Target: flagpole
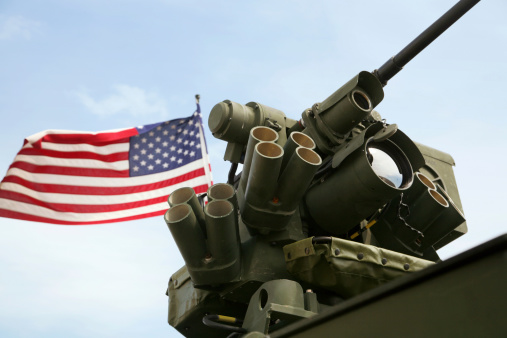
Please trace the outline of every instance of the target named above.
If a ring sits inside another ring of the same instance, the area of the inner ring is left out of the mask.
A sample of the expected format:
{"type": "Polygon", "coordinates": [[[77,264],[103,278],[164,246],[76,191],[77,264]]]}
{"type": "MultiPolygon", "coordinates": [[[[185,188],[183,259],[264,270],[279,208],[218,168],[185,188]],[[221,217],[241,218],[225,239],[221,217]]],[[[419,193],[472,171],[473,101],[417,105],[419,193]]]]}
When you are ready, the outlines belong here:
{"type": "Polygon", "coordinates": [[[200,115],[199,118],[200,121],[199,126],[200,134],[201,150],[202,158],[204,162],[204,166],[205,174],[208,179],[210,187],[213,183],[210,164],[207,149],[207,147],[204,136],[204,129],[202,125],[202,114],[200,111],[200,104],[199,106],[200,99],[200,95],[196,93],[195,97],[197,106],[198,106],[200,115]]]}

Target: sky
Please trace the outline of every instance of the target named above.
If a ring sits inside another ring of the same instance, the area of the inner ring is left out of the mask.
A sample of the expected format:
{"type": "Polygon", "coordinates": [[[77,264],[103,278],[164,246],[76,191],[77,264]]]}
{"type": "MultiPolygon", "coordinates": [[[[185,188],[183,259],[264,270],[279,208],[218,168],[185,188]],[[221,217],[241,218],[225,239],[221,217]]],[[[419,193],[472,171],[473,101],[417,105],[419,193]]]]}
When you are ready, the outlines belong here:
{"type": "MultiPolygon", "coordinates": [[[[0,136],[0,175],[4,174],[27,136],[46,129],[93,131],[132,127],[187,116],[195,111],[195,94],[200,94],[203,117],[206,126],[209,112],[216,103],[226,99],[244,104],[253,101],[277,108],[293,119],[299,119],[303,110],[323,100],[360,71],[376,69],[400,50],[454,4],[454,0],[373,1],[241,1],[101,0],[67,0],[25,1],[3,0],[0,4],[0,113],[4,128],[0,136]]],[[[6,219],[0,219],[0,337],[178,337],[178,333],[167,324],[167,299],[165,295],[168,279],[184,263],[161,216],[143,220],[92,226],[63,226],[6,219]]],[[[454,170],[469,229],[469,233],[438,251],[444,260],[506,232],[503,216],[507,180],[501,169],[507,166],[505,157],[506,137],[507,20],[507,3],[503,0],[483,0],[395,76],[385,88],[385,98],[376,109],[388,123],[396,123],[403,132],[416,141],[451,154],[456,164],[454,170]]],[[[225,182],[229,166],[223,159],[226,143],[216,139],[206,130],[214,182],[225,182]]]]}

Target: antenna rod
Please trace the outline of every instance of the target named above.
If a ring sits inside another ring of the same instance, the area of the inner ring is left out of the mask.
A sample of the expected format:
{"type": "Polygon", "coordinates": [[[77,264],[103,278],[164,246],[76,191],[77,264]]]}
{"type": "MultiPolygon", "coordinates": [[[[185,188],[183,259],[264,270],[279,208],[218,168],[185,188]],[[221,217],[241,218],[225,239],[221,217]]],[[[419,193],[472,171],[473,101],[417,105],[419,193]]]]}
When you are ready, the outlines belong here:
{"type": "Polygon", "coordinates": [[[380,81],[383,86],[407,64],[411,60],[439,36],[459,19],[469,10],[481,0],[461,0],[451,8],[403,49],[396,55],[391,58],[380,67],[372,72],[380,81]]]}

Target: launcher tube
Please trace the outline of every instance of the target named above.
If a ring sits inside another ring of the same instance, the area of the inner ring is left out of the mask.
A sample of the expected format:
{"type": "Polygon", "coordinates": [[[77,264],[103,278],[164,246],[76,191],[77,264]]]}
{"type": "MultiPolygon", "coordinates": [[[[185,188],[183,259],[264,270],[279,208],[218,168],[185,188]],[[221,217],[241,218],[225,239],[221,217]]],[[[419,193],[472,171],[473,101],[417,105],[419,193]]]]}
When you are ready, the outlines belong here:
{"type": "Polygon", "coordinates": [[[188,204],[192,209],[195,216],[201,227],[204,227],[204,213],[201,205],[198,200],[194,190],[189,187],[184,187],[176,190],[168,197],[168,202],[171,207],[181,204],[188,204]]]}
{"type": "Polygon", "coordinates": [[[404,194],[404,203],[412,203],[416,201],[422,194],[425,194],[428,189],[436,190],[436,187],[432,181],[426,176],[419,172],[416,172],[412,184],[404,194]]]}
{"type": "Polygon", "coordinates": [[[302,147],[311,149],[315,149],[316,145],[312,138],[305,134],[300,132],[292,132],[288,138],[288,139],[284,146],[284,154],[282,162],[281,169],[280,173],[282,174],[290,160],[293,155],[298,147],[302,147]]]}
{"type": "Polygon", "coordinates": [[[252,159],[255,147],[259,142],[277,142],[279,135],[273,129],[263,126],[259,126],[251,129],[248,141],[244,161],[243,168],[239,185],[244,191],[246,190],[248,178],[252,161],[252,159]]]}
{"type": "Polygon", "coordinates": [[[234,206],[229,201],[223,200],[214,200],[206,205],[205,209],[207,233],[208,233],[208,246],[215,266],[234,266],[226,272],[231,275],[225,280],[234,278],[239,273],[240,265],[240,249],[238,227],[234,213],[234,206]]]}
{"type": "Polygon", "coordinates": [[[175,241],[186,264],[190,268],[200,266],[206,254],[206,245],[203,233],[191,208],[188,204],[179,204],[172,207],[165,213],[164,218],[175,241]]]}
{"type": "Polygon", "coordinates": [[[246,203],[262,208],[267,205],[268,202],[272,200],[275,194],[276,185],[283,155],[283,148],[275,143],[267,142],[260,142],[255,147],[255,151],[252,158],[252,164],[245,196],[246,203]]]}
{"type": "Polygon", "coordinates": [[[322,160],[318,154],[311,149],[300,147],[297,148],[287,165],[287,167],[283,172],[278,182],[278,190],[276,194],[281,209],[285,211],[292,211],[296,209],[313,178],[314,174],[322,163],[322,160]]]}

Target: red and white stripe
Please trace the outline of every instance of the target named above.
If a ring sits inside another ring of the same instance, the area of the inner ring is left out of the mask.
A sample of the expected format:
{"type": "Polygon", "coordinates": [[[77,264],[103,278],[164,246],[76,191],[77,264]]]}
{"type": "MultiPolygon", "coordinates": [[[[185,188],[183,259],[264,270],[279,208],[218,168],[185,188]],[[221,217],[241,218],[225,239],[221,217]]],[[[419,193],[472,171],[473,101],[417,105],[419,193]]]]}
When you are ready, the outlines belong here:
{"type": "Polygon", "coordinates": [[[15,158],[0,186],[0,216],[12,218],[58,224],[78,225],[107,223],[138,219],[164,214],[168,208],[167,199],[171,192],[183,186],[192,186],[197,193],[205,192],[212,183],[211,174],[203,139],[202,144],[203,157],[182,167],[165,172],[142,176],[129,177],[129,137],[138,134],[135,128],[95,133],[83,133],[71,131],[46,131],[33,135],[26,139],[23,147],[15,158]]]}

